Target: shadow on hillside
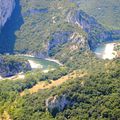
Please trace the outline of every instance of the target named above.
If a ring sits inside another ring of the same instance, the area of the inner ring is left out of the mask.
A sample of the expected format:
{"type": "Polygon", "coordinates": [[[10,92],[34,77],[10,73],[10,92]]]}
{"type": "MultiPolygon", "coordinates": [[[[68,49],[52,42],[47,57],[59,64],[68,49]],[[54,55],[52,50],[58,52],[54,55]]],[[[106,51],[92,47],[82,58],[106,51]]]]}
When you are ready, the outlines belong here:
{"type": "Polygon", "coordinates": [[[20,29],[21,25],[24,23],[21,13],[21,7],[19,1],[20,0],[14,0],[16,1],[16,5],[11,17],[6,23],[1,32],[0,37],[0,52],[1,54],[8,53],[12,54],[13,53],[16,37],[15,32],[20,29]]]}

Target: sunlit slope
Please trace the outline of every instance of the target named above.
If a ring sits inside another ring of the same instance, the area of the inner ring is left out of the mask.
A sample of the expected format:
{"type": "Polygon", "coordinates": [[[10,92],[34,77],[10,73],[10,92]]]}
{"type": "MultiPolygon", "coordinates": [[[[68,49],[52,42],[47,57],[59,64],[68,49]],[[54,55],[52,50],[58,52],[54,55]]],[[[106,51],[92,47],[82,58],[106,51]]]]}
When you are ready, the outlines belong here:
{"type": "Polygon", "coordinates": [[[21,27],[16,33],[17,39],[16,38],[15,50],[19,50],[28,51],[26,50],[33,51],[43,51],[43,52],[47,50],[48,42],[53,38],[51,38],[54,33],[58,31],[72,31],[74,28],[67,22],[66,17],[69,9],[75,8],[74,7],[74,3],[70,2],[68,1],[70,0],[32,0],[28,1],[26,0],[22,0],[20,1],[21,7],[21,12],[24,22],[21,27]]]}
{"type": "Polygon", "coordinates": [[[101,24],[105,26],[103,27],[106,27],[110,29],[120,29],[120,0],[73,0],[78,4],[79,8],[80,9],[81,9],[86,12],[90,15],[91,15],[97,19],[100,23],[103,23],[101,24]]]}

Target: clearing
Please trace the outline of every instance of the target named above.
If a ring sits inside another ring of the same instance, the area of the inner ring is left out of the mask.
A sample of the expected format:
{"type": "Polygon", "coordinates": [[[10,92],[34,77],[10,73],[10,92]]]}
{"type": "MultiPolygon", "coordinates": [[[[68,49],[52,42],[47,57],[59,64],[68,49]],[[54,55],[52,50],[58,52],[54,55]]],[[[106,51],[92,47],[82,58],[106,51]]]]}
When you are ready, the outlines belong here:
{"type": "MultiPolygon", "coordinates": [[[[58,86],[67,81],[70,80],[77,78],[85,77],[84,76],[88,73],[86,73],[82,71],[75,71],[71,73],[58,79],[59,80],[53,80],[55,81],[51,80],[50,82],[44,81],[42,81],[37,84],[31,88],[29,90],[28,88],[26,92],[26,90],[20,93],[20,97],[21,96],[27,95],[25,94],[28,93],[32,94],[38,92],[40,90],[46,89],[50,89],[50,88],[58,86]]],[[[83,80],[81,84],[83,85],[83,80]]]]}

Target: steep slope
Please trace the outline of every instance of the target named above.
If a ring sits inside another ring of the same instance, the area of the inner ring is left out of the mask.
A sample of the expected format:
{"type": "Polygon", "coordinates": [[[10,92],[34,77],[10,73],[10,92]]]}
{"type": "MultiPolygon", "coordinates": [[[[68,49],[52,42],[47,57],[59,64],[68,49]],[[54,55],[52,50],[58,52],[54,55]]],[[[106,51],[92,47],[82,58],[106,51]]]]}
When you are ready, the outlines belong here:
{"type": "MultiPolygon", "coordinates": [[[[19,27],[23,24],[23,20],[21,14],[21,7],[19,1],[20,0],[14,0],[15,4],[15,7],[11,15],[10,19],[8,19],[6,23],[2,29],[0,35],[0,53],[4,54],[5,53],[13,53],[14,49],[14,45],[16,40],[16,37],[15,32],[21,28],[19,27]]],[[[8,3],[10,2],[6,2],[6,5],[10,5],[8,3]]],[[[10,10],[9,11],[10,13],[10,10]]]]}
{"type": "MultiPolygon", "coordinates": [[[[108,24],[104,25],[102,21],[96,17],[96,13],[94,16],[91,11],[89,14],[89,4],[86,9],[86,13],[80,9],[84,10],[83,6],[90,2],[80,0],[76,1],[70,0],[43,0],[45,1],[39,0],[34,0],[36,1],[30,0],[31,1],[24,0],[18,1],[20,0],[16,0],[16,6],[20,9],[15,9],[16,12],[13,13],[13,20],[9,22],[3,31],[1,39],[0,48],[0,52],[3,53],[9,52],[10,53],[27,53],[32,54],[38,57],[58,56],[59,54],[62,55],[63,51],[61,50],[65,50],[67,46],[69,49],[66,51],[71,51],[83,49],[90,49],[94,49],[99,43],[110,40],[117,39],[120,37],[116,35],[118,34],[119,36],[119,26],[117,21],[118,31],[114,31],[105,26],[110,25],[108,24]],[[69,18],[72,17],[77,20],[72,22],[74,23],[72,25],[69,18]],[[11,27],[13,31],[10,31],[6,28],[11,27]],[[86,36],[85,31],[88,35],[88,40],[86,36]],[[2,44],[6,45],[5,46],[4,48],[2,44]],[[69,12],[72,11],[72,14],[69,12]],[[7,50],[4,49],[7,48],[7,50]]],[[[115,0],[114,5],[112,1],[108,3],[105,2],[105,4],[102,9],[101,7],[103,14],[105,10],[106,12],[105,5],[112,11],[116,11],[116,14],[113,15],[117,16],[118,15],[119,7],[117,6],[117,2],[119,5],[119,1],[115,0]],[[116,10],[111,10],[116,7],[116,10]]],[[[91,0],[93,1],[89,3],[94,3],[94,8],[99,8],[99,4],[101,6],[104,2],[104,0],[103,0],[97,4],[95,0],[91,0]]],[[[120,17],[119,16],[115,18],[115,20],[120,17]]],[[[113,19],[110,20],[115,23],[113,19]]],[[[106,16],[107,20],[108,20],[108,16],[106,16]]]]}
{"type": "Polygon", "coordinates": [[[82,10],[78,10],[76,11],[70,11],[67,18],[70,23],[78,25],[78,27],[82,28],[88,35],[88,38],[87,38],[89,46],[90,46],[90,49],[93,49],[100,44],[104,42],[118,40],[120,39],[120,29],[118,30],[108,30],[99,23],[98,22],[95,18],[87,14],[83,11],[82,10]]]}
{"type": "Polygon", "coordinates": [[[0,77],[10,77],[17,74],[21,72],[26,72],[30,70],[31,70],[31,68],[29,62],[23,59],[18,58],[13,56],[0,56],[0,77]]]}
{"type": "Polygon", "coordinates": [[[120,13],[119,15],[120,7],[120,1],[118,0],[113,0],[115,1],[111,0],[108,1],[104,0],[98,0],[100,1],[96,0],[69,0],[73,2],[74,2],[78,5],[79,9],[84,11],[85,12],[89,15],[93,17],[101,24],[106,28],[110,30],[119,30],[120,28],[120,13]]]}
{"type": "MultiPolygon", "coordinates": [[[[8,26],[14,28],[13,32],[15,32],[14,36],[15,40],[15,47],[13,44],[13,53],[25,53],[32,54],[38,57],[54,57],[63,62],[63,66],[55,70],[45,73],[38,69],[34,71],[26,73],[24,79],[12,80],[5,80],[0,82],[0,119],[4,120],[7,116],[7,118],[13,120],[90,120],[88,119],[95,120],[119,120],[120,118],[120,59],[107,60],[103,60],[96,58],[94,54],[90,50],[90,48],[93,48],[100,43],[110,39],[111,40],[119,38],[119,31],[112,31],[107,29],[93,17],[78,8],[74,3],[69,0],[16,0],[18,7],[16,7],[12,17],[12,21],[7,22],[7,26],[5,26],[3,30],[4,35],[6,35],[6,41],[7,41],[11,33],[8,26]],[[23,97],[20,93],[25,93],[23,97]]],[[[4,66],[7,68],[8,72],[12,69],[13,74],[16,69],[19,73],[19,66],[22,66],[22,70],[26,69],[26,64],[19,59],[14,63],[15,58],[13,57],[10,59],[1,59],[0,64],[1,62],[0,70],[4,70],[4,66]]],[[[83,1],[89,3],[88,0],[83,1]]],[[[75,0],[76,2],[81,1],[79,0],[75,0]]]]}
{"type": "MultiPolygon", "coordinates": [[[[84,120],[93,119],[97,120],[98,119],[115,120],[119,120],[120,116],[120,103],[119,105],[120,99],[119,95],[120,89],[120,60],[116,58],[116,60],[106,62],[105,64],[99,64],[104,66],[104,70],[99,69],[99,71],[94,71],[88,72],[86,76],[80,77],[80,72],[79,70],[75,76],[76,77],[71,77],[75,74],[72,73],[72,76],[69,76],[67,83],[62,84],[61,86],[49,88],[45,90],[40,89],[37,93],[31,94],[26,90],[26,96],[20,97],[19,93],[24,90],[30,88],[36,84],[35,79],[36,81],[40,80],[44,80],[48,78],[44,75],[39,73],[38,75],[34,76],[32,74],[24,80],[10,81],[6,81],[0,82],[0,97],[1,101],[0,106],[0,117],[3,116],[5,111],[7,112],[11,119],[15,120],[48,120],[46,119],[53,120],[84,120]]],[[[54,75],[49,73],[49,78],[54,77],[54,75]]],[[[97,64],[93,65],[97,66],[97,64]]],[[[50,82],[49,85],[51,84],[50,82]]]]}
{"type": "Polygon", "coordinates": [[[69,9],[73,9],[75,7],[73,3],[71,3],[67,0],[60,0],[62,1],[54,0],[46,0],[43,2],[42,0],[30,1],[21,0],[22,11],[21,12],[24,19],[24,23],[21,27],[21,29],[16,32],[17,39],[16,40],[15,47],[15,51],[17,51],[23,53],[28,53],[33,54],[40,57],[50,56],[54,56],[65,44],[69,42],[74,42],[75,44],[74,38],[76,35],[76,39],[79,39],[78,41],[82,44],[84,45],[80,47],[84,47],[86,40],[82,41],[79,40],[83,38],[85,38],[85,34],[82,30],[81,28],[77,28],[77,27],[67,22],[66,17],[69,10],[69,9]]]}
{"type": "Polygon", "coordinates": [[[8,18],[10,18],[11,15],[15,6],[15,0],[0,0],[0,29],[3,27],[6,22],[7,22],[8,18]]]}

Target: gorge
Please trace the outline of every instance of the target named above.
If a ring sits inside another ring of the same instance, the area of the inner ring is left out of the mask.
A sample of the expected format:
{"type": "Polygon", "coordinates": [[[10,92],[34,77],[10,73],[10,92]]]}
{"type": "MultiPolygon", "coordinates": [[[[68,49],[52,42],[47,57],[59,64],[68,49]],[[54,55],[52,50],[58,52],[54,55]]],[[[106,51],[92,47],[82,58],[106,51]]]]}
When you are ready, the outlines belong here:
{"type": "Polygon", "coordinates": [[[13,11],[15,7],[15,1],[13,0],[0,0],[0,29],[1,31],[2,27],[4,27],[5,24],[9,18],[10,18],[13,11]]]}
{"type": "MultiPolygon", "coordinates": [[[[69,44],[73,44],[75,45],[70,45],[70,47],[72,51],[82,49],[89,49],[94,52],[99,57],[104,59],[106,58],[111,59],[115,57],[115,55],[113,55],[113,46],[108,45],[108,49],[107,53],[109,54],[105,54],[105,49],[107,47],[104,47],[101,45],[105,43],[103,42],[111,42],[115,40],[119,40],[120,38],[120,30],[111,30],[109,31],[105,28],[93,17],[92,17],[83,11],[81,10],[74,10],[68,9],[67,12],[67,19],[66,17],[68,23],[81,29],[86,33],[87,33],[87,36],[84,36],[83,33],[79,33],[79,31],[73,30],[75,29],[71,30],[53,31],[53,33],[49,35],[46,45],[42,45],[42,50],[35,50],[37,46],[33,46],[33,48],[32,49],[26,46],[21,48],[18,50],[16,50],[16,44],[18,41],[24,39],[22,38],[19,39],[19,35],[15,33],[18,32],[21,34],[21,28],[25,23],[24,19],[29,16],[31,15],[38,14],[49,14],[49,9],[45,8],[37,9],[30,9],[23,13],[21,8],[23,3],[18,0],[7,0],[8,2],[0,0],[1,4],[2,2],[0,9],[1,7],[1,15],[0,13],[1,18],[0,25],[1,29],[0,38],[0,53],[5,54],[7,53],[12,54],[20,54],[18,53],[29,54],[35,56],[35,57],[31,59],[34,61],[30,61],[28,57],[27,59],[32,66],[30,67],[35,68],[41,68],[41,64],[36,63],[36,57],[44,59],[45,63],[42,64],[45,68],[50,65],[46,65],[47,61],[44,58],[52,57],[56,57],[57,54],[59,54],[60,50],[64,45],[69,44]],[[112,51],[110,53],[109,49],[110,50],[112,51]],[[7,4],[4,3],[9,3],[7,4]]],[[[38,59],[39,63],[41,63],[42,59],[38,59]]],[[[53,65],[53,69],[55,63],[53,62],[49,64],[54,64],[53,65]]],[[[35,40],[31,40],[34,42],[31,44],[34,44],[35,40]]]]}
{"type": "MultiPolygon", "coordinates": [[[[21,15],[21,10],[20,1],[18,0],[3,0],[1,1],[4,6],[5,4],[5,7],[0,7],[2,8],[1,11],[3,14],[5,11],[5,15],[6,13],[5,17],[2,18],[4,19],[1,19],[1,22],[4,22],[3,26],[4,25],[1,29],[0,36],[0,52],[1,54],[8,53],[12,54],[14,50],[14,46],[16,41],[16,37],[15,32],[20,29],[20,27],[23,23],[23,19],[21,15]]],[[[1,17],[3,16],[5,16],[2,14],[1,13],[1,17]]]]}
{"type": "Polygon", "coordinates": [[[120,0],[108,0],[110,1],[102,0],[30,0],[0,0],[0,120],[74,120],[120,120],[120,51],[120,16],[119,12],[120,10],[120,0]]]}
{"type": "MultiPolygon", "coordinates": [[[[120,30],[115,30],[109,31],[106,29],[100,24],[92,17],[87,14],[83,11],[81,10],[70,10],[67,16],[67,19],[68,23],[75,25],[79,25],[77,26],[81,28],[87,33],[87,42],[84,40],[78,43],[81,47],[89,46],[90,49],[94,51],[95,48],[102,43],[107,41],[109,42],[110,41],[119,40],[120,38],[120,30]],[[71,11],[72,11],[73,14],[71,14],[71,11]]],[[[20,26],[21,28],[23,23],[24,24],[23,16],[28,16],[28,14],[22,13],[21,8],[22,2],[21,4],[19,0],[8,0],[9,2],[9,8],[6,7],[8,7],[7,4],[3,3],[3,1],[1,1],[5,7],[6,9],[2,12],[0,13],[5,13],[5,11],[9,11],[4,18],[4,14],[1,14],[1,18],[2,16],[1,23],[1,28],[4,24],[4,26],[1,31],[0,38],[0,53],[15,53],[16,51],[15,44],[16,44],[18,40],[18,36],[16,34],[17,31],[20,31],[20,26]],[[10,29],[8,31],[8,28],[12,28],[10,29]],[[7,18],[11,17],[10,19],[7,18]]],[[[40,49],[39,51],[37,50],[35,51],[33,47],[33,50],[30,50],[30,48],[22,48],[18,51],[24,53],[30,53],[36,56],[43,57],[47,57],[50,55],[55,56],[56,52],[55,54],[54,51],[59,51],[59,50],[58,46],[62,46],[67,43],[70,42],[74,41],[75,40],[70,40],[70,35],[71,37],[73,33],[74,35],[74,31],[66,31],[58,32],[54,31],[54,33],[48,37],[52,37],[52,39],[47,42],[48,46],[45,46],[42,51],[40,49]]],[[[49,13],[49,10],[47,9],[38,9],[37,12],[33,13],[32,11],[32,14],[37,14],[40,12],[41,14],[43,10],[44,12],[44,14],[49,13]]],[[[81,36],[82,37],[77,39],[86,39],[81,36]]],[[[28,13],[31,14],[31,12],[28,13]]]]}

